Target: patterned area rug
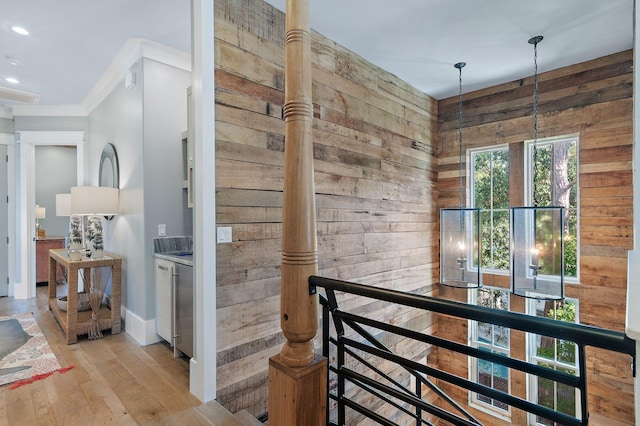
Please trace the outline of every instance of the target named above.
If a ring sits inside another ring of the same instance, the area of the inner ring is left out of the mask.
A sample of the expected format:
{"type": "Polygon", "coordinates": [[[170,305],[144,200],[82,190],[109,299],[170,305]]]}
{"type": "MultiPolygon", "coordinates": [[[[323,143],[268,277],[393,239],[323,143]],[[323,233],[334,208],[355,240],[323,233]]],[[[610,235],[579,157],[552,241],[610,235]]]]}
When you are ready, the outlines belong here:
{"type": "Polygon", "coordinates": [[[5,316],[0,316],[0,385],[14,383],[9,389],[41,379],[45,378],[57,371],[66,371],[72,367],[62,369],[41,330],[35,320],[32,313],[26,313],[17,315],[5,316]]]}

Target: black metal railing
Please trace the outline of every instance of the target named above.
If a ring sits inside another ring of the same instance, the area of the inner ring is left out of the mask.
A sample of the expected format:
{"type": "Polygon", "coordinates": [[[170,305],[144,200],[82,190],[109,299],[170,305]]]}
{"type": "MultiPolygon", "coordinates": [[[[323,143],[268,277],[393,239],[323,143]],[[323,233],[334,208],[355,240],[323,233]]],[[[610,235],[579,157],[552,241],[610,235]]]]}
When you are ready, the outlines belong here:
{"type": "Polygon", "coordinates": [[[327,424],[336,424],[331,418],[329,410],[331,400],[337,404],[337,425],[345,425],[347,407],[383,425],[396,425],[394,421],[348,396],[346,390],[346,381],[376,397],[376,401],[390,404],[400,412],[413,418],[417,425],[433,424],[423,418],[423,412],[428,413],[430,419],[442,419],[456,425],[475,425],[482,424],[466,410],[436,386],[428,377],[443,381],[563,425],[588,425],[588,415],[586,355],[585,348],[589,346],[629,355],[632,359],[632,372],[635,377],[635,342],[623,333],[587,326],[467,304],[338,280],[313,276],[309,278],[310,292],[315,294],[317,287],[324,288],[326,297],[320,297],[323,308],[323,355],[329,359],[331,345],[335,345],[336,362],[329,365],[327,413],[327,424]],[[337,302],[336,291],[388,302],[413,308],[491,324],[572,342],[577,346],[579,372],[577,376],[437,337],[340,310],[337,302]],[[578,389],[580,394],[581,417],[575,417],[498,390],[412,360],[394,353],[374,337],[365,327],[384,331],[423,343],[487,361],[578,389]],[[364,357],[378,358],[398,365],[415,378],[416,384],[414,391],[383,372],[364,357]],[[453,409],[448,411],[423,399],[421,393],[422,385],[426,386],[453,409]],[[344,359],[348,355],[352,363],[359,363],[359,370],[368,369],[374,373],[373,378],[347,366],[344,359]],[[333,320],[336,336],[330,336],[330,315],[333,320]],[[360,336],[359,340],[347,336],[345,325],[352,329],[352,336],[360,336]]]}

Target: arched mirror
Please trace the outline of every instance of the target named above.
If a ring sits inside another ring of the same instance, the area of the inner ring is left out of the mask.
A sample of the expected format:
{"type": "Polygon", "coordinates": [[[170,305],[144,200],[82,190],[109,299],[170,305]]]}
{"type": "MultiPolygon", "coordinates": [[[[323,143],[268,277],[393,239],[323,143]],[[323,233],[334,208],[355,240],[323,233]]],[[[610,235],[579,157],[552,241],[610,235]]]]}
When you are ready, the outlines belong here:
{"type": "Polygon", "coordinates": [[[116,150],[114,145],[108,142],[105,146],[102,152],[99,168],[99,186],[106,187],[119,188],[119,168],[116,150]]]}

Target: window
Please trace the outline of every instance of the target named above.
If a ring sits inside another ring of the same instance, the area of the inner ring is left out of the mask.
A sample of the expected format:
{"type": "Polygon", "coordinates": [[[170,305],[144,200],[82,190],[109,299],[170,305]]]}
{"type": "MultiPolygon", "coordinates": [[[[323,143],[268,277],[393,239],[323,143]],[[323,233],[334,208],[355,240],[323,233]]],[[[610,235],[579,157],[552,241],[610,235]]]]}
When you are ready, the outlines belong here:
{"type": "Polygon", "coordinates": [[[507,147],[499,147],[490,149],[471,151],[471,167],[470,186],[472,195],[473,207],[481,209],[481,246],[482,268],[505,271],[509,271],[509,152],[507,147]]]}
{"type": "Polygon", "coordinates": [[[546,206],[560,206],[565,208],[564,227],[564,248],[565,276],[576,283],[578,276],[578,175],[577,155],[578,149],[578,138],[574,137],[539,140],[535,145],[530,141],[527,146],[528,164],[526,190],[525,194],[527,205],[546,206]]]}
{"type": "MultiPolygon", "coordinates": [[[[503,355],[509,357],[510,345],[510,329],[505,327],[477,321],[470,321],[471,339],[471,345],[482,350],[503,355]]],[[[480,384],[505,392],[509,393],[509,369],[499,364],[471,357],[470,379],[480,384]]],[[[500,310],[509,310],[509,290],[485,287],[472,292],[473,301],[477,305],[500,310]]],[[[471,402],[478,406],[489,409],[502,415],[508,414],[509,410],[508,405],[479,394],[473,393],[471,397],[471,402]]]]}
{"type": "MultiPolygon", "coordinates": [[[[529,362],[556,370],[560,370],[573,375],[579,375],[577,354],[577,345],[572,342],[533,334],[528,334],[529,362]]],[[[529,378],[529,399],[533,402],[572,416],[578,416],[580,412],[580,398],[579,391],[575,388],[534,376],[529,378]]],[[[530,314],[537,316],[551,318],[561,321],[578,322],[578,300],[566,299],[561,301],[530,300],[528,309],[530,314]]],[[[555,426],[555,423],[546,419],[531,415],[530,425],[536,425],[555,426]]]]}

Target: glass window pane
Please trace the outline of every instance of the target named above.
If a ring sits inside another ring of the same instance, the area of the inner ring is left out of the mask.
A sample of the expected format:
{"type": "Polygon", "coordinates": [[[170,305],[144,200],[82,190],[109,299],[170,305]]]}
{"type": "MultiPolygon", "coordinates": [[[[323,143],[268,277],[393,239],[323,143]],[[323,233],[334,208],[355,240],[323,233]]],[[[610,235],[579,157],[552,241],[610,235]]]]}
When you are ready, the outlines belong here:
{"type": "MultiPolygon", "coordinates": [[[[535,355],[549,361],[537,361],[539,366],[560,371],[573,375],[578,375],[576,354],[577,346],[572,342],[539,335],[532,335],[530,342],[535,355]],[[575,366],[575,368],[566,367],[567,365],[575,366]]],[[[537,377],[533,377],[531,382],[535,385],[534,399],[537,395],[537,400],[532,401],[539,404],[571,416],[577,416],[577,390],[573,387],[537,377]]],[[[567,322],[577,322],[577,301],[568,299],[563,301],[535,301],[530,304],[530,310],[534,311],[536,316],[544,317],[567,322]]],[[[549,425],[555,425],[550,421],[537,416],[536,420],[538,424],[549,425]]]]}
{"type": "Polygon", "coordinates": [[[555,360],[555,353],[554,351],[555,339],[551,337],[545,336],[537,336],[539,340],[538,339],[538,344],[536,354],[539,357],[551,360],[555,360]]]}
{"type": "Polygon", "coordinates": [[[488,307],[486,308],[491,308],[493,307],[493,303],[492,298],[493,295],[491,291],[487,289],[479,289],[477,293],[477,299],[476,304],[479,306],[488,307]]]}
{"type": "Polygon", "coordinates": [[[477,329],[479,330],[477,331],[478,337],[478,341],[484,343],[491,344],[493,339],[492,338],[492,325],[488,323],[478,323],[477,329]]]}
{"type": "Polygon", "coordinates": [[[557,346],[556,350],[557,356],[558,361],[571,365],[576,365],[576,357],[577,345],[573,342],[562,340],[557,340],[557,346]]]}
{"type": "MultiPolygon", "coordinates": [[[[540,206],[560,206],[565,208],[564,227],[564,237],[565,241],[564,254],[564,272],[567,277],[578,278],[578,234],[577,223],[579,201],[578,196],[578,167],[577,163],[578,143],[577,139],[564,139],[549,142],[539,141],[535,146],[529,145],[529,153],[532,164],[529,177],[533,191],[527,195],[527,203],[540,206]]],[[[553,269],[556,274],[558,269],[553,269]]]]}
{"type": "MultiPolygon", "coordinates": [[[[472,327],[476,327],[473,333],[475,345],[480,350],[508,356],[510,328],[495,326],[489,323],[472,321],[472,327]]],[[[477,382],[486,386],[508,393],[509,389],[509,368],[484,360],[476,359],[475,373],[477,382]]],[[[509,310],[509,290],[485,288],[475,291],[475,301],[476,305],[494,309],[509,310]]],[[[475,401],[485,403],[501,410],[509,411],[508,405],[479,394],[474,394],[475,401]]]]}
{"type": "Polygon", "coordinates": [[[472,153],[472,168],[473,174],[468,181],[469,185],[473,185],[473,207],[481,209],[482,268],[508,270],[508,241],[509,173],[509,151],[505,147],[501,149],[472,153]],[[502,221],[502,214],[497,214],[497,211],[505,211],[506,222],[502,221]]]}
{"type": "Polygon", "coordinates": [[[493,226],[492,249],[494,254],[492,267],[496,269],[509,270],[509,246],[510,242],[509,225],[509,211],[498,211],[494,213],[493,226]]]}
{"type": "Polygon", "coordinates": [[[493,209],[509,209],[509,166],[508,151],[506,150],[493,151],[493,160],[492,164],[493,168],[493,209]]]}
{"type": "MultiPolygon", "coordinates": [[[[576,412],[576,391],[574,387],[558,383],[557,386],[557,397],[556,395],[557,403],[557,410],[563,413],[574,416],[576,412]]],[[[575,373],[570,370],[559,370],[566,373],[573,374],[575,373]]]]}
{"type": "MultiPolygon", "coordinates": [[[[509,380],[508,368],[496,363],[492,363],[493,369],[493,388],[502,392],[509,393],[509,380]]],[[[501,409],[506,410],[508,409],[508,405],[496,400],[493,400],[493,405],[501,409]]]]}
{"type": "Polygon", "coordinates": [[[551,380],[538,377],[537,379],[538,385],[538,404],[549,408],[554,409],[555,391],[555,383],[551,380]]]}
{"type": "Polygon", "coordinates": [[[482,257],[481,268],[492,268],[493,263],[492,258],[492,244],[491,246],[492,229],[491,225],[492,221],[491,211],[480,211],[481,229],[481,253],[482,257]]]}
{"type": "Polygon", "coordinates": [[[483,152],[474,154],[474,172],[473,181],[475,198],[474,205],[476,208],[487,209],[491,209],[491,169],[490,164],[491,156],[491,152],[483,152]]]}
{"type": "Polygon", "coordinates": [[[494,326],[494,335],[495,339],[494,344],[496,347],[505,348],[509,348],[509,328],[500,326],[494,326]]]}

